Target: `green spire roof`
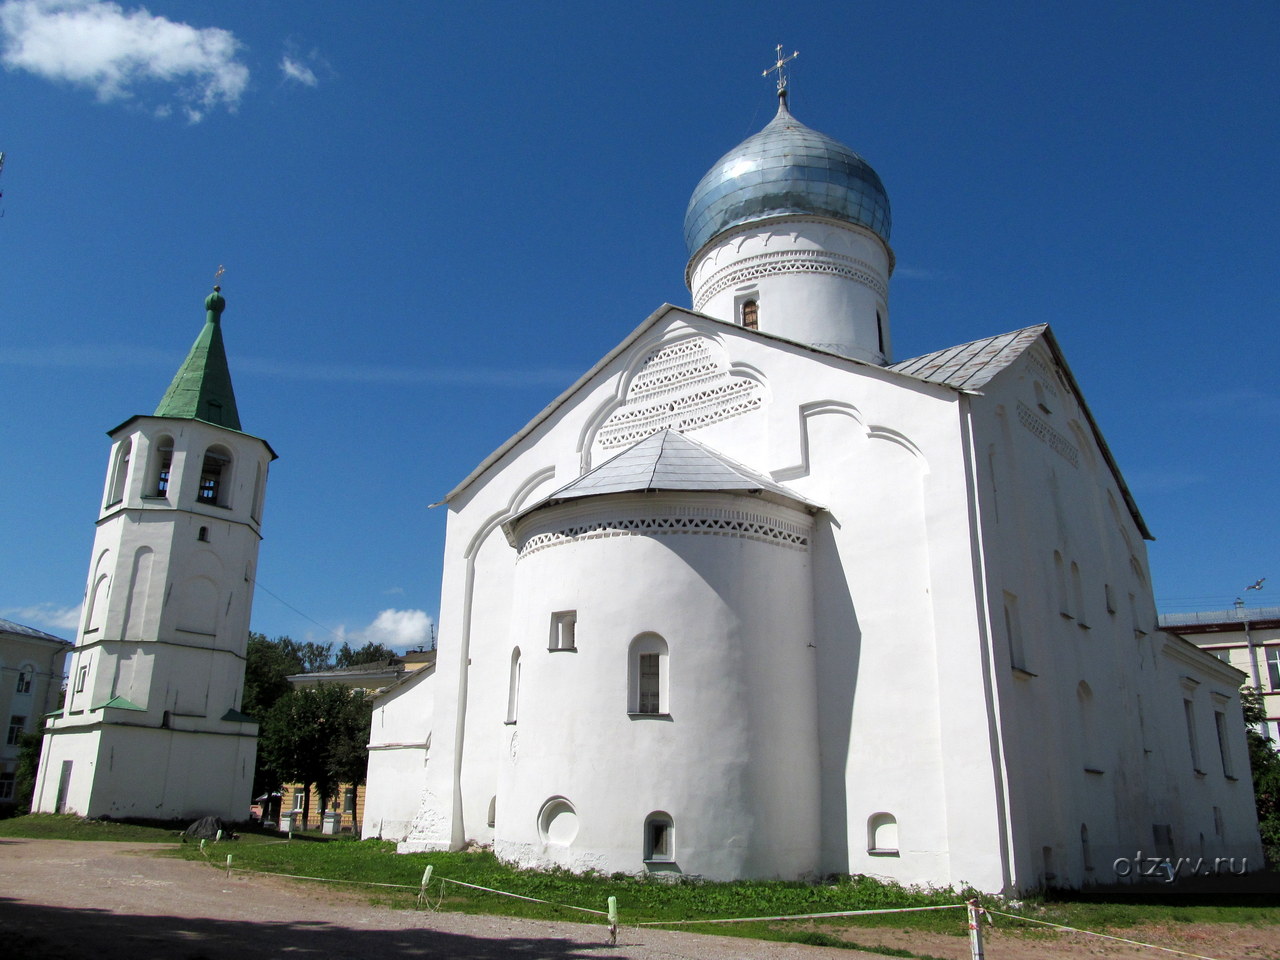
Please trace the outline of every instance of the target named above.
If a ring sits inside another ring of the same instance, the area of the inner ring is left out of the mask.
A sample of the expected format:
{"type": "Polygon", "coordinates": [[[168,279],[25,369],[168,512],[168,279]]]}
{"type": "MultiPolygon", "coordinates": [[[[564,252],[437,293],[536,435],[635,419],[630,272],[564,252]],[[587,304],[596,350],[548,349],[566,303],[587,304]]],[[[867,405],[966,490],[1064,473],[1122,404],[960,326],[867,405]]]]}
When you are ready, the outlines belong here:
{"type": "Polygon", "coordinates": [[[156,409],[154,416],[195,419],[240,431],[241,427],[220,327],[220,316],[225,306],[225,300],[220,294],[218,286],[205,301],[207,316],[205,325],[156,409]]]}

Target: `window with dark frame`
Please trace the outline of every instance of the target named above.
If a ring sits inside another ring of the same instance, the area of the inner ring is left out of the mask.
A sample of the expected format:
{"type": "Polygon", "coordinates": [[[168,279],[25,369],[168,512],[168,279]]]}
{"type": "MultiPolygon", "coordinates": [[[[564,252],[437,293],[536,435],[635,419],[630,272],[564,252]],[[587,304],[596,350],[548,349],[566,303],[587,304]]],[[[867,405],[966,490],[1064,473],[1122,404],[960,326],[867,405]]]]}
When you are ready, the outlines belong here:
{"type": "Polygon", "coordinates": [[[661,655],[657,653],[646,653],[639,656],[639,686],[638,713],[645,714],[657,714],[661,712],[660,694],[661,668],[660,661],[661,655]]]}
{"type": "Polygon", "coordinates": [[[673,825],[670,817],[664,814],[653,814],[645,820],[645,830],[643,859],[648,862],[670,862],[674,860],[673,851],[673,825]]]}
{"type": "Polygon", "coordinates": [[[741,310],[742,314],[742,324],[745,329],[758,330],[759,313],[758,304],[756,300],[747,300],[743,302],[741,310]]]}
{"type": "Polygon", "coordinates": [[[6,744],[9,745],[17,745],[22,735],[25,731],[27,717],[19,715],[11,715],[6,744]]]}
{"type": "Polygon", "coordinates": [[[29,667],[25,667],[19,670],[15,692],[18,694],[26,694],[31,692],[32,671],[29,667]]]}
{"type": "Polygon", "coordinates": [[[230,458],[211,449],[205,453],[202,467],[197,498],[200,502],[218,505],[222,505],[222,486],[226,469],[230,462],[230,458]]]}
{"type": "Polygon", "coordinates": [[[157,454],[159,460],[155,496],[160,497],[166,497],[168,493],[172,463],[173,451],[173,442],[166,439],[158,449],[157,454]]]}

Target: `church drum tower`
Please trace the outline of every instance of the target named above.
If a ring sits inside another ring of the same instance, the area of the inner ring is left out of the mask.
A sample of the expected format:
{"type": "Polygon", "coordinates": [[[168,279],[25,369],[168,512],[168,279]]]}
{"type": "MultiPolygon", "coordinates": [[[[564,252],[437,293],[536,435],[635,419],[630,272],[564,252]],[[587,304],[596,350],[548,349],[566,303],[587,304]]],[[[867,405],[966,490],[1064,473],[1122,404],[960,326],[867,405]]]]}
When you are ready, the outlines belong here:
{"type": "Polygon", "coordinates": [[[37,811],[169,819],[214,815],[231,820],[244,819],[251,797],[258,725],[240,711],[248,631],[268,467],[276,455],[264,440],[242,433],[219,326],[225,301],[216,286],[206,301],[207,321],[153,415],[135,416],[109,432],[113,444],[89,570],[81,627],[72,657],[64,710],[48,722],[33,806],[37,811]]]}

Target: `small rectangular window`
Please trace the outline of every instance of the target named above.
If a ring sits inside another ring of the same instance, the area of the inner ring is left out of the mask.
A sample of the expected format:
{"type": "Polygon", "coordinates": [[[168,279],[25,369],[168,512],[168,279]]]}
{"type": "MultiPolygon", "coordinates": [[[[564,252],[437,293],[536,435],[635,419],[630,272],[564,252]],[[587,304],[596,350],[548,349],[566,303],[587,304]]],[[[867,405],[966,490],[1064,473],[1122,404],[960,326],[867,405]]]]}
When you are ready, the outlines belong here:
{"type": "Polygon", "coordinates": [[[6,741],[7,745],[17,745],[22,735],[25,731],[27,717],[18,715],[12,715],[10,719],[10,724],[6,741]]]}
{"type": "Polygon", "coordinates": [[[1272,691],[1280,691],[1280,646],[1270,646],[1266,648],[1266,660],[1269,680],[1272,691]]]}
{"type": "Polygon", "coordinates": [[[14,798],[16,776],[14,772],[2,772],[0,775],[0,801],[8,801],[14,798]]]}
{"type": "Polygon", "coordinates": [[[1221,711],[1215,711],[1215,727],[1223,773],[1228,778],[1234,777],[1231,759],[1230,746],[1227,731],[1225,714],[1221,711]]]}
{"type": "Polygon", "coordinates": [[[1004,619],[1007,643],[1012,668],[1027,673],[1022,632],[1018,609],[1017,597],[1010,593],[1004,592],[1004,619]]]}
{"type": "Polygon", "coordinates": [[[642,714],[660,714],[660,654],[654,653],[648,653],[639,655],[639,695],[638,712],[642,714]]]}
{"type": "Polygon", "coordinates": [[[576,611],[563,611],[552,614],[551,621],[549,644],[548,650],[576,650],[576,611]]]}
{"type": "Polygon", "coordinates": [[[1190,699],[1184,699],[1184,713],[1190,750],[1193,763],[1193,767],[1196,772],[1202,772],[1202,768],[1196,731],[1194,704],[1190,699]]]}
{"type": "Polygon", "coordinates": [[[79,668],[74,692],[78,693],[83,692],[87,678],[88,666],[86,665],[79,668]]]}

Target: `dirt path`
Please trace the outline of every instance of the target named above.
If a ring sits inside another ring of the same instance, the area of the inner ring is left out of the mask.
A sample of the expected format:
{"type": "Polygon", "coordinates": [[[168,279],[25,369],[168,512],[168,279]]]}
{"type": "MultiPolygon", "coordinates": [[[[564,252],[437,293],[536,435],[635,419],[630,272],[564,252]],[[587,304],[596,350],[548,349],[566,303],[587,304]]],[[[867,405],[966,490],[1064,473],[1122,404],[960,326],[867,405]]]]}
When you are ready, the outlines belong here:
{"type": "MultiPolygon", "coordinates": [[[[609,946],[602,926],[498,917],[396,910],[368,905],[359,895],[338,888],[237,873],[230,878],[204,864],[153,855],[158,845],[122,843],[0,839],[0,942],[5,956],[33,960],[239,960],[338,958],[489,960],[514,957],[531,960],[845,960],[883,956],[864,952],[646,929],[622,928],[617,947],[609,946]]],[[[1280,956],[1280,927],[1180,926],[1175,930],[1144,930],[1139,938],[1220,960],[1274,960],[1280,956]]],[[[997,930],[988,936],[987,957],[991,960],[1098,960],[1151,960],[1175,956],[1075,935],[1030,938],[997,930]]],[[[950,960],[969,960],[967,939],[917,931],[856,928],[848,936],[859,944],[887,946],[950,960]]]]}

